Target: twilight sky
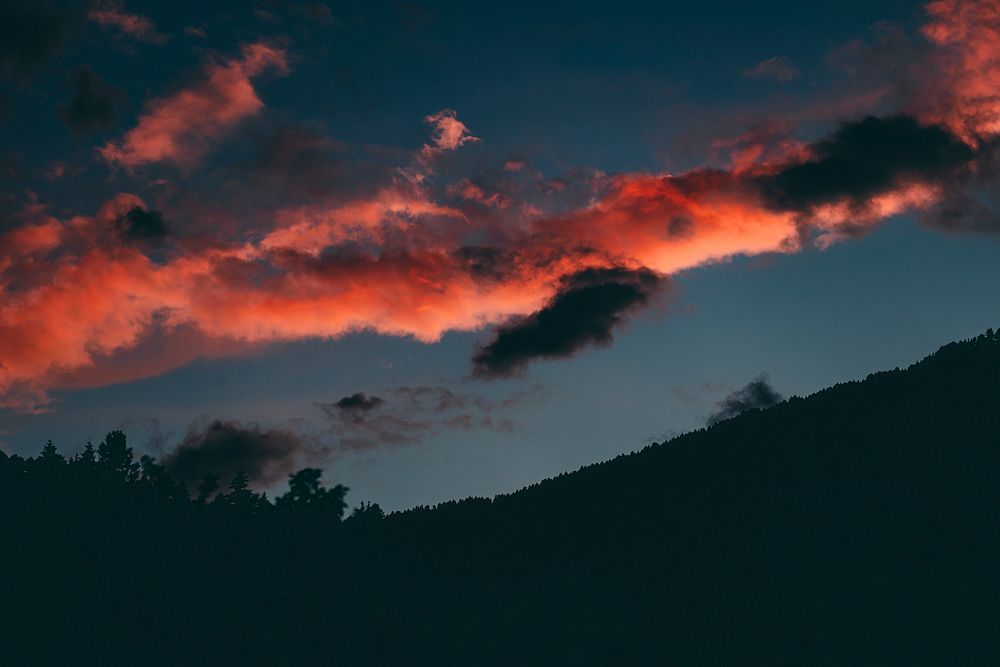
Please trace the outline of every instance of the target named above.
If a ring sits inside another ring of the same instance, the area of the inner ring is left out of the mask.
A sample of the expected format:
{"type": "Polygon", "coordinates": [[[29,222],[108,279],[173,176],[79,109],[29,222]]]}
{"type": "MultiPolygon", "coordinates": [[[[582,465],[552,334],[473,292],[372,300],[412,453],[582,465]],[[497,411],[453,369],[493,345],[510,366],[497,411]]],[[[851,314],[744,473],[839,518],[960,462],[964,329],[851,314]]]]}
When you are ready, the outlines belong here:
{"type": "Polygon", "coordinates": [[[4,3],[0,23],[0,448],[33,455],[50,436],[67,453],[117,427],[181,479],[245,469],[259,489],[277,488],[295,468],[313,464],[352,489],[350,500],[372,499],[389,509],[508,490],[690,430],[756,396],[806,394],[833,383],[914,361],[940,344],[997,326],[1000,234],[1000,1],[842,1],[814,3],[484,3],[184,2],[4,3]]]}

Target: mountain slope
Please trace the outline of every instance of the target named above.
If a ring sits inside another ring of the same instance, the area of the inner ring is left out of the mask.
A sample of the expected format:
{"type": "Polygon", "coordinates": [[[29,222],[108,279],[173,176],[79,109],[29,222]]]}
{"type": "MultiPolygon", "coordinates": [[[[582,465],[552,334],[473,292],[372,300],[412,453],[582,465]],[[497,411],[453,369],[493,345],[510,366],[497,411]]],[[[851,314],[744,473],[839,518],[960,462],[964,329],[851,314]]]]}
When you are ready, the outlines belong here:
{"type": "MultiPolygon", "coordinates": [[[[681,664],[783,663],[838,664],[857,662],[939,664],[982,656],[988,664],[1000,657],[996,628],[1000,618],[1000,368],[1000,343],[990,334],[948,347],[906,370],[880,373],[735,419],[533,487],[470,512],[462,535],[477,534],[478,563],[492,562],[501,581],[523,583],[524,605],[509,604],[511,614],[533,609],[540,592],[596,615],[568,620],[536,618],[538,625],[561,627],[582,661],[603,647],[617,658],[680,660],[681,664]]],[[[458,520],[441,511],[414,532],[440,529],[442,543],[458,520]]]]}
{"type": "Polygon", "coordinates": [[[23,494],[3,496],[9,542],[2,552],[8,579],[0,630],[8,633],[8,652],[21,651],[34,662],[198,664],[667,664],[690,665],[997,664],[1000,659],[1000,372],[1000,338],[992,332],[947,347],[905,370],[889,371],[787,401],[495,499],[470,499],[364,521],[331,524],[306,517],[222,515],[145,503],[94,505],[89,496],[28,498],[23,494]]]}

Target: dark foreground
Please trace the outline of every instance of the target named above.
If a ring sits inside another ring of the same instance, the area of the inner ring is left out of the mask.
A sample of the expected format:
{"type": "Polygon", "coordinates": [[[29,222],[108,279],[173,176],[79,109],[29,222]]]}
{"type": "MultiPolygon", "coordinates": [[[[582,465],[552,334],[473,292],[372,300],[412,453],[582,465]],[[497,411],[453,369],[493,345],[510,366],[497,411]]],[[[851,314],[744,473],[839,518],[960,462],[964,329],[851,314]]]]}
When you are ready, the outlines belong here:
{"type": "Polygon", "coordinates": [[[372,506],[341,522],[343,489],[319,490],[307,473],[277,507],[236,484],[213,501],[190,497],[151,461],[135,466],[120,434],[111,434],[94,461],[88,455],[66,462],[51,448],[35,459],[0,456],[0,662],[10,664],[628,665],[1000,665],[1000,338],[991,333],[948,347],[906,370],[881,373],[734,419],[492,500],[472,499],[387,516],[372,506]]]}

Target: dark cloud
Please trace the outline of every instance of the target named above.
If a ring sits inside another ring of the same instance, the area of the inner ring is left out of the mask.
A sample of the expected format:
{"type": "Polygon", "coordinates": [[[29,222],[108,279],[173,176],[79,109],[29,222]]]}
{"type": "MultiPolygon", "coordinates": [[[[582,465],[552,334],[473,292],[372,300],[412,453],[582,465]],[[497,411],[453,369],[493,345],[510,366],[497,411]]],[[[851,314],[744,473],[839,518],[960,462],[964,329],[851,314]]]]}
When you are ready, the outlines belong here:
{"type": "Polygon", "coordinates": [[[255,487],[262,488],[277,483],[304,461],[314,458],[322,450],[300,435],[282,429],[263,429],[256,425],[230,421],[215,420],[206,425],[192,426],[180,444],[163,459],[163,466],[172,477],[189,485],[195,484],[206,474],[217,474],[225,485],[238,471],[244,472],[255,487]]]}
{"type": "Polygon", "coordinates": [[[967,170],[958,174],[948,182],[942,199],[921,214],[921,219],[927,224],[946,231],[957,232],[1000,233],[1000,142],[993,141],[979,145],[974,169],[967,170]]]}
{"type": "Polygon", "coordinates": [[[267,179],[280,179],[283,189],[296,196],[313,198],[322,197],[340,177],[343,165],[335,154],[340,145],[324,135],[302,127],[286,126],[257,137],[257,167],[267,179]]]}
{"type": "Polygon", "coordinates": [[[220,162],[188,185],[179,202],[173,205],[173,210],[186,209],[191,219],[198,217],[208,207],[217,209],[245,230],[273,226],[275,211],[296,206],[318,205],[331,206],[370,197],[391,180],[395,172],[388,156],[373,156],[366,146],[350,146],[325,135],[321,129],[282,123],[266,117],[251,120],[234,136],[220,162]]]}
{"type": "Polygon", "coordinates": [[[662,285],[663,279],[647,269],[632,270],[621,268],[606,269],[586,269],[564,278],[559,291],[545,307],[529,316],[516,318],[498,328],[493,340],[478,350],[472,359],[474,375],[484,377],[514,375],[536,358],[568,358],[587,345],[608,345],[612,340],[612,331],[625,321],[625,315],[646,304],[662,285]]]}
{"type": "Polygon", "coordinates": [[[45,1],[33,2],[8,0],[0,4],[0,71],[21,76],[29,74],[66,46],[78,28],[80,17],[64,9],[54,7],[45,1]]]}
{"type": "Polygon", "coordinates": [[[712,425],[735,416],[743,412],[754,409],[765,409],[783,400],[782,395],[770,384],[768,374],[762,374],[742,388],[730,394],[717,404],[716,409],[707,419],[708,425],[712,425]]]}
{"type": "Polygon", "coordinates": [[[162,240],[169,235],[169,230],[164,221],[161,213],[153,210],[146,210],[140,207],[134,207],[118,221],[123,233],[129,240],[138,241],[148,241],[153,242],[162,240]]]}
{"type": "Polygon", "coordinates": [[[951,194],[946,198],[923,214],[922,219],[929,224],[947,231],[962,232],[1000,233],[1000,199],[995,188],[979,188],[951,194]]]}
{"type": "Polygon", "coordinates": [[[941,126],[921,124],[911,116],[897,115],[884,118],[870,117],[844,124],[833,135],[812,145],[813,159],[786,167],[777,173],[757,178],[755,182],[769,206],[778,210],[807,211],[817,206],[847,199],[861,208],[872,197],[908,181],[933,180],[948,177],[974,157],[974,151],[941,126]]]}
{"type": "Polygon", "coordinates": [[[494,400],[482,395],[460,392],[441,386],[401,386],[384,389],[385,398],[357,393],[334,402],[316,404],[330,419],[332,428],[330,434],[341,449],[363,450],[389,445],[416,444],[429,437],[448,431],[489,430],[499,432],[516,431],[517,423],[503,412],[529,399],[538,400],[542,390],[539,384],[499,400],[494,400]]]}
{"type": "Polygon", "coordinates": [[[124,95],[118,90],[107,85],[87,67],[78,67],[73,74],[73,96],[68,105],[60,107],[59,114],[75,136],[80,137],[93,132],[106,129],[114,123],[117,115],[117,109],[123,101],[124,95]]]}
{"type": "Polygon", "coordinates": [[[853,78],[893,87],[912,87],[917,84],[908,68],[918,63],[925,64],[921,49],[923,45],[913,40],[901,26],[887,21],[880,21],[870,27],[866,36],[862,38],[856,38],[837,47],[828,54],[825,60],[828,65],[847,74],[853,78]]]}
{"type": "Polygon", "coordinates": [[[376,408],[384,403],[383,399],[377,396],[367,396],[363,393],[359,392],[343,398],[332,404],[336,408],[343,411],[356,412],[368,412],[376,408]]]}
{"type": "Polygon", "coordinates": [[[491,412],[494,405],[492,401],[480,395],[456,392],[445,387],[437,386],[400,386],[392,389],[391,393],[411,409],[417,409],[436,414],[440,414],[458,410],[466,411],[473,410],[485,414],[491,412]]]}

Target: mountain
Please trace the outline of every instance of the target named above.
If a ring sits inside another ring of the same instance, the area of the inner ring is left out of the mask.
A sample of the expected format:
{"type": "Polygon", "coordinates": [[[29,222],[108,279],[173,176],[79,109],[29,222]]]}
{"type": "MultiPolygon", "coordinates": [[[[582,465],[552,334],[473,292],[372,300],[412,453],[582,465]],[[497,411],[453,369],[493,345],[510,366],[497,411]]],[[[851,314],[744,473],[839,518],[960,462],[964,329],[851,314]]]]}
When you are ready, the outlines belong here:
{"type": "Polygon", "coordinates": [[[1,539],[0,652],[25,663],[117,664],[576,665],[993,665],[1000,663],[1000,336],[992,330],[971,340],[947,345],[908,369],[882,372],[732,419],[490,500],[477,498],[392,514],[361,512],[342,522],[330,512],[269,509],[227,501],[204,505],[164,491],[148,474],[117,482],[52,456],[0,460],[1,539]]]}

